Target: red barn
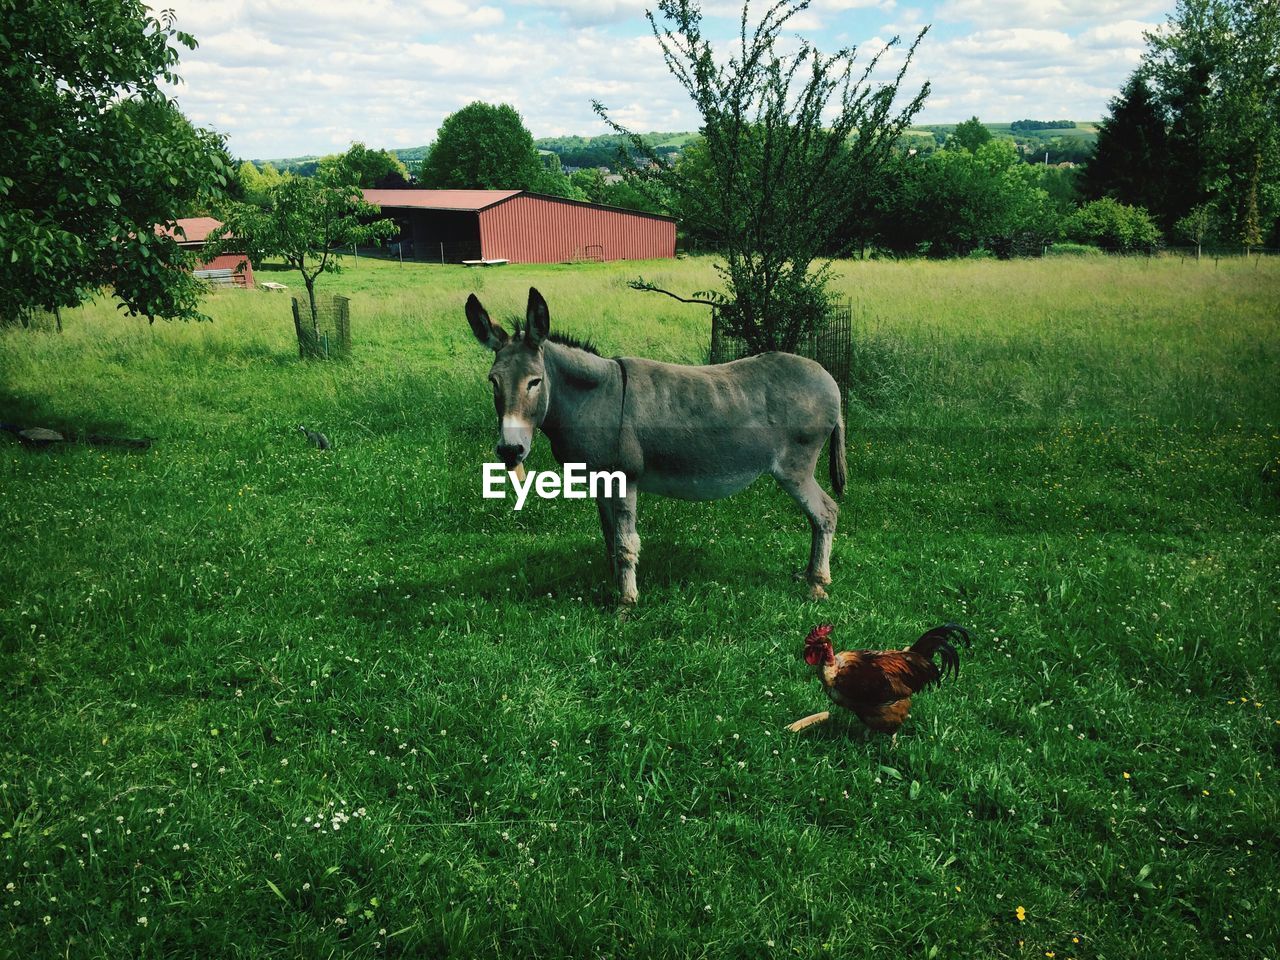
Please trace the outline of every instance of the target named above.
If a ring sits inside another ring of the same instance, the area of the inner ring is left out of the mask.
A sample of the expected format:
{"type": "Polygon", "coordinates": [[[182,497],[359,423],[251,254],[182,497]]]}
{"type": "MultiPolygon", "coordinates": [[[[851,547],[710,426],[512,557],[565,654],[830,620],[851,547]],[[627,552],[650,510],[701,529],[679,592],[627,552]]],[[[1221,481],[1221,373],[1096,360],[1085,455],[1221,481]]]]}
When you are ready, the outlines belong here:
{"type": "MultiPolygon", "coordinates": [[[[206,280],[214,286],[232,286],[252,288],[254,284],[252,268],[243,255],[236,253],[226,253],[209,260],[199,260],[193,272],[195,276],[206,280]]],[[[180,247],[197,252],[202,248],[210,233],[222,225],[221,221],[211,217],[180,218],[175,222],[181,230],[180,234],[168,230],[162,226],[156,226],[157,233],[172,233],[180,247]]]]}
{"type": "Polygon", "coordinates": [[[675,257],[676,221],[669,217],[515,190],[397,190],[365,189],[365,200],[382,208],[385,216],[400,223],[402,242],[412,243],[412,255],[420,259],[456,262],[475,260],[503,260],[515,263],[555,263],[585,260],[655,259],[675,257]]]}

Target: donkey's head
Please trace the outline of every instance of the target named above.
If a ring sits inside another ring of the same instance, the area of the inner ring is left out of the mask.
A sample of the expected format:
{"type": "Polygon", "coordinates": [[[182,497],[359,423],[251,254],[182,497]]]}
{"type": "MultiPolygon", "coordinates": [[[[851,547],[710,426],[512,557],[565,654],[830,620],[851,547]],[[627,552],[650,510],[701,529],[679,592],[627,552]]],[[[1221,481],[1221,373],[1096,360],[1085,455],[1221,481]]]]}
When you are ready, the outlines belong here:
{"type": "Polygon", "coordinates": [[[549,405],[550,389],[545,379],[543,344],[549,333],[549,311],[545,300],[536,289],[530,287],[525,328],[522,333],[518,326],[514,338],[492,321],[476,296],[470,295],[466,304],[467,319],[476,338],[496,354],[489,375],[499,427],[499,437],[495,452],[509,470],[527,458],[531,448],[535,429],[541,424],[549,405]]]}

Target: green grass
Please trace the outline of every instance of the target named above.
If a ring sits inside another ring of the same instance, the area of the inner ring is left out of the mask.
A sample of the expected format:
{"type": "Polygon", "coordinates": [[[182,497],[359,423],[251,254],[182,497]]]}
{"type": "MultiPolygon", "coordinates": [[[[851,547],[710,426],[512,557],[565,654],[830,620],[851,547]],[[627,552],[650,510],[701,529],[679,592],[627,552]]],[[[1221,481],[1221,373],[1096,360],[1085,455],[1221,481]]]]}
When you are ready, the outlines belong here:
{"type": "MultiPolygon", "coordinates": [[[[18,957],[295,956],[1158,957],[1275,957],[1278,930],[1280,491],[1273,468],[1280,451],[1280,263],[1075,258],[1033,262],[843,264],[838,285],[858,304],[857,397],[849,413],[849,474],[827,605],[809,603],[789,576],[807,554],[807,525],[769,481],[734,499],[705,505],[641,498],[641,607],[625,624],[614,617],[593,508],[534,500],[521,513],[479,497],[480,467],[495,440],[484,355],[466,329],[461,302],[474,288],[497,317],[519,310],[531,282],[547,295],[556,325],[597,339],[604,351],[694,361],[706,354],[706,313],[624,287],[636,271],[667,288],[696,291],[713,281],[707,261],[467,270],[365,261],[330,284],[353,295],[354,358],[338,364],[299,363],[285,298],[245,291],[211,297],[212,324],[145,326],[102,302],[66,315],[67,333],[0,332],[0,404],[5,420],[158,438],[145,454],[78,446],[40,452],[0,439],[2,722],[0,729],[0,954],[18,957]],[[843,726],[793,738],[781,728],[823,704],[797,650],[814,622],[833,620],[841,646],[899,646],[950,618],[976,635],[958,680],[921,696],[896,745],[843,726]],[[321,455],[291,431],[300,422],[327,432],[336,449],[321,455]]],[[[552,463],[540,440],[531,466],[552,463]]]]}

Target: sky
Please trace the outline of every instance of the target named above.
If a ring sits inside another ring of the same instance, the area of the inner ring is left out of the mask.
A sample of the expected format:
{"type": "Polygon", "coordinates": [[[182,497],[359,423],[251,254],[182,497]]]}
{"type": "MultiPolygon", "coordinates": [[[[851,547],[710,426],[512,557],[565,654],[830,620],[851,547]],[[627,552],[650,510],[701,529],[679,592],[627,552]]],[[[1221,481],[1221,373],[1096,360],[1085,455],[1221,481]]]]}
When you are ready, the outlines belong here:
{"type": "MultiPolygon", "coordinates": [[[[357,140],[374,149],[428,145],[443,117],[475,100],[513,104],[535,137],[608,133],[590,106],[598,98],[617,121],[636,131],[696,130],[699,120],[685,92],[667,72],[644,14],[654,0],[291,0],[158,0],[156,7],[173,7],[179,28],[195,35],[199,49],[183,52],[174,96],[192,121],[225,133],[233,157],[263,159],[341,152],[357,140]]],[[[1098,120],[1142,55],[1144,32],[1163,24],[1174,0],[942,0],[933,4],[882,0],[817,0],[788,24],[788,36],[803,36],[825,51],[856,45],[861,62],[898,34],[908,43],[924,24],[931,26],[903,85],[913,90],[928,79],[933,88],[917,123],[954,123],[974,115],[994,123],[1023,118],[1098,120]]],[[[704,35],[727,44],[737,35],[740,2],[704,0],[704,35]]]]}

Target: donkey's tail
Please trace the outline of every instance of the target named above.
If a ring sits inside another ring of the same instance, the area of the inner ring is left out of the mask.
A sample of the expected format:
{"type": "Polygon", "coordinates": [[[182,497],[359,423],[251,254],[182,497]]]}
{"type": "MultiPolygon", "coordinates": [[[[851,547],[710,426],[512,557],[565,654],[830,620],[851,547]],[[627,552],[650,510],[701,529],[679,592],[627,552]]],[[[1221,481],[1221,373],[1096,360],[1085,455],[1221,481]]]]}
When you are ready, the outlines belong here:
{"type": "Polygon", "coordinates": [[[842,495],[846,485],[847,473],[845,431],[843,411],[838,411],[837,422],[830,436],[829,451],[829,467],[831,484],[836,496],[842,495]]]}

